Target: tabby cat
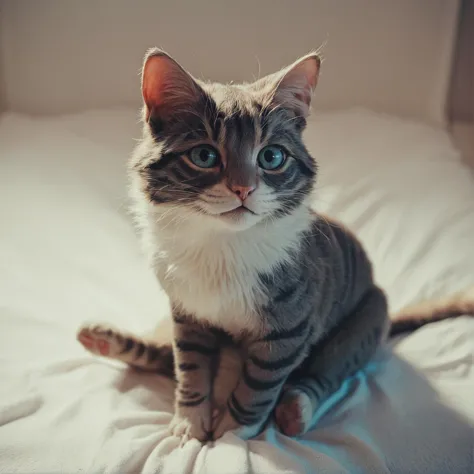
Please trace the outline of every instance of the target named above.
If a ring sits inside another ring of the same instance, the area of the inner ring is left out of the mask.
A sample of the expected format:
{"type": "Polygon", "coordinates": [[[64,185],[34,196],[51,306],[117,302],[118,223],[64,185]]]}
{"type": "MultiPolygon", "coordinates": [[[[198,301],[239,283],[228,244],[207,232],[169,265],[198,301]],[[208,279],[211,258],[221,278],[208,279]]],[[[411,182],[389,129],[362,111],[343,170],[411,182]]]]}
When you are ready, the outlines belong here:
{"type": "MultiPolygon", "coordinates": [[[[175,414],[169,430],[177,436],[202,440],[217,439],[231,429],[248,438],[260,432],[272,413],[281,432],[294,437],[308,430],[313,413],[347,378],[364,366],[390,332],[385,294],[373,281],[371,264],[357,239],[343,226],[310,210],[310,198],[317,173],[317,164],[306,148],[302,138],[321,63],[318,53],[308,54],[283,70],[252,83],[224,85],[196,80],[165,52],[154,48],[146,56],[142,73],[144,132],[130,163],[131,189],[145,250],[158,279],[169,297],[172,317],[147,341],[108,327],[83,326],[78,338],[91,352],[119,359],[133,366],[173,376],[177,380],[175,414]]],[[[425,307],[425,316],[446,316],[459,311],[458,306],[425,307]]],[[[464,300],[468,311],[474,310],[473,298],[464,300]]]]}

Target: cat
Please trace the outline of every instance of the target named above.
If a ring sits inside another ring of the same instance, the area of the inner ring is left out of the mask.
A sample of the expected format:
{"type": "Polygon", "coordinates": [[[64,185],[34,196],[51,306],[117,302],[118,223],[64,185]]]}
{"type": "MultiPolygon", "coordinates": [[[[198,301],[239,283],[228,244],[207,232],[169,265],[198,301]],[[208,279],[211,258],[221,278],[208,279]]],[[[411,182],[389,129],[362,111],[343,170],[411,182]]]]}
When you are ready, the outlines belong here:
{"type": "Polygon", "coordinates": [[[277,425],[284,434],[298,437],[309,429],[313,413],[350,375],[363,368],[392,331],[411,329],[410,324],[421,325],[435,316],[448,317],[459,313],[461,308],[474,313],[474,297],[465,294],[450,305],[426,305],[420,314],[415,309],[390,326],[385,294],[374,282],[371,262],[356,237],[341,224],[311,210],[310,201],[317,175],[317,164],[306,148],[302,136],[321,65],[318,53],[308,54],[282,70],[251,83],[223,85],[196,80],[163,50],[151,49],[146,56],[142,72],[143,136],[130,161],[131,194],[137,223],[148,259],[159,281],[169,297],[172,317],[149,339],[141,339],[109,327],[86,324],[77,335],[82,344],[94,353],[121,360],[133,366],[174,377],[177,382],[174,417],[169,430],[184,441],[192,437],[204,441],[218,438],[232,429],[245,438],[258,434],[273,413],[277,425]]]}

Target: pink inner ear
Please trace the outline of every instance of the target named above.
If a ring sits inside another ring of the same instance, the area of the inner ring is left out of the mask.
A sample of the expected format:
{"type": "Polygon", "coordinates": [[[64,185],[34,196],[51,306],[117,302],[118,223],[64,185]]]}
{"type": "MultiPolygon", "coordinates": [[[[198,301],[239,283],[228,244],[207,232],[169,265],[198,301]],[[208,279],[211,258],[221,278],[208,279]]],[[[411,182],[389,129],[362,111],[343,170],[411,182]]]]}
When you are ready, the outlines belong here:
{"type": "Polygon", "coordinates": [[[303,93],[295,93],[294,95],[296,99],[296,100],[306,104],[309,105],[311,98],[311,92],[308,87],[308,89],[303,93]]]}
{"type": "Polygon", "coordinates": [[[308,115],[313,91],[317,84],[319,69],[319,59],[315,56],[311,56],[303,59],[293,65],[287,69],[277,88],[275,97],[287,106],[295,110],[297,114],[304,116],[308,115]]]}
{"type": "Polygon", "coordinates": [[[314,90],[317,84],[318,78],[319,77],[320,59],[317,57],[313,57],[305,60],[301,65],[302,69],[303,68],[307,83],[311,90],[314,90]]]}
{"type": "Polygon", "coordinates": [[[176,63],[173,59],[168,56],[163,54],[151,56],[146,60],[143,70],[142,81],[142,94],[147,110],[147,120],[152,111],[159,111],[160,115],[164,118],[168,115],[176,113],[183,109],[188,109],[197,103],[200,93],[200,88],[191,76],[176,63]]]}
{"type": "Polygon", "coordinates": [[[164,56],[152,56],[147,60],[143,70],[142,89],[142,93],[144,101],[149,111],[159,107],[159,106],[163,101],[163,93],[166,88],[167,77],[170,73],[168,72],[170,59],[164,56]]]}
{"type": "Polygon", "coordinates": [[[307,58],[292,68],[286,75],[282,82],[288,84],[288,86],[294,89],[300,89],[301,93],[299,94],[294,94],[301,100],[307,102],[311,97],[311,93],[315,88],[317,83],[319,71],[319,62],[314,58],[307,58]]]}

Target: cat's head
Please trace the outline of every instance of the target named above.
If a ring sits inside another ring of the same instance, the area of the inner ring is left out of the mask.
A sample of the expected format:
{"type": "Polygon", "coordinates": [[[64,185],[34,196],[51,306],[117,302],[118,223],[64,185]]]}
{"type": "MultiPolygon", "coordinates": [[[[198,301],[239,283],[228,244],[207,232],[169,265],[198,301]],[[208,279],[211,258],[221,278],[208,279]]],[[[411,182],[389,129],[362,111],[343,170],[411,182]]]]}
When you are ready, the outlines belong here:
{"type": "Polygon", "coordinates": [[[142,87],[145,126],[144,137],[132,160],[132,172],[140,179],[141,191],[158,211],[197,215],[203,219],[203,224],[234,230],[245,230],[263,221],[277,219],[293,212],[302,205],[312,191],[317,165],[307,150],[302,139],[313,91],[317,83],[321,58],[315,53],[307,55],[281,71],[248,84],[230,84],[204,83],[195,79],[172,58],[161,50],[153,49],[146,56],[142,73],[142,87]]]}

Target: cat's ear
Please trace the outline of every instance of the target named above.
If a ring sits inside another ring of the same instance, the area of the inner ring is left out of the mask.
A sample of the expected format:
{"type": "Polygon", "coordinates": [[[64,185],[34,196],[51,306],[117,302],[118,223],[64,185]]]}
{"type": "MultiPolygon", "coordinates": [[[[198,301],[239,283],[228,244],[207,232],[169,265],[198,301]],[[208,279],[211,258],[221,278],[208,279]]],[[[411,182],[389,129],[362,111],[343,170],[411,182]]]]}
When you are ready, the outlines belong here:
{"type": "Polygon", "coordinates": [[[271,89],[269,93],[273,103],[292,110],[297,116],[306,117],[309,115],[311,100],[318,81],[321,62],[321,56],[316,52],[302,57],[289,66],[278,72],[270,76],[270,85],[271,89]]]}
{"type": "Polygon", "coordinates": [[[157,48],[153,48],[146,53],[142,71],[142,94],[145,106],[145,117],[147,121],[152,117],[161,121],[165,122],[177,114],[191,110],[196,107],[199,102],[202,98],[203,92],[201,88],[189,73],[184,70],[173,58],[163,51],[157,48]]]}

